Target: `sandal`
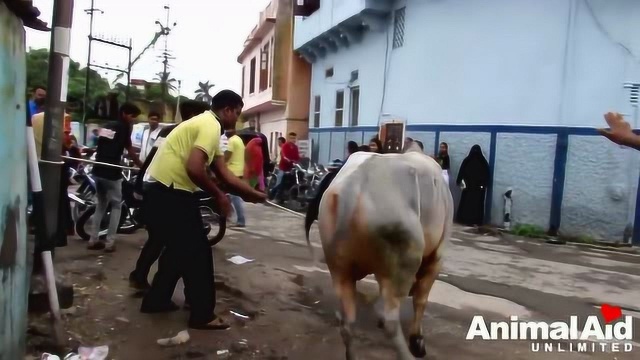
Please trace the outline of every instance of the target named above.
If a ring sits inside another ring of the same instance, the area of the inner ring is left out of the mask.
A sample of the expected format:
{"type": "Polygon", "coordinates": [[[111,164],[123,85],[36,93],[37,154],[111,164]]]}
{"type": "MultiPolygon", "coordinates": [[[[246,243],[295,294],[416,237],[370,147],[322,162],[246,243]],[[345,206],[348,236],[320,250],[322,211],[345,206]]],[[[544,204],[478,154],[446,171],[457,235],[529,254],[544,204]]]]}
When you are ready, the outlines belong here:
{"type": "Polygon", "coordinates": [[[192,324],[189,325],[189,328],[200,330],[225,330],[230,328],[230,324],[226,323],[221,317],[216,317],[216,318],[211,321],[211,322],[204,324],[200,324],[196,325],[192,324]]]}

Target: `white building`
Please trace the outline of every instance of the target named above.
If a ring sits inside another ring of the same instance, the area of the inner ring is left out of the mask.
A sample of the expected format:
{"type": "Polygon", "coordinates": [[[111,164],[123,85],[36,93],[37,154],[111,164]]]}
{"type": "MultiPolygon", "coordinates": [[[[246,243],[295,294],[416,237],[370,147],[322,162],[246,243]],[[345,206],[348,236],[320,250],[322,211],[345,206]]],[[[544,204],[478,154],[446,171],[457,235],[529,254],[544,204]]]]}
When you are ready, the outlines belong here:
{"type": "MultiPolygon", "coordinates": [[[[314,152],[320,162],[345,157],[346,141],[366,142],[377,133],[380,122],[394,118],[406,123],[406,135],[422,141],[431,155],[441,140],[449,143],[454,180],[461,162],[473,144],[480,144],[491,165],[493,185],[488,193],[487,210],[490,222],[500,225],[502,218],[502,194],[508,186],[514,188],[513,218],[515,223],[534,224],[570,235],[584,234],[615,240],[622,239],[624,231],[640,212],[636,210],[640,155],[613,145],[597,135],[595,128],[603,126],[602,113],[613,109],[630,115],[628,119],[638,127],[626,82],[640,82],[640,38],[635,30],[640,22],[640,1],[627,0],[316,0],[306,0],[306,7],[299,7],[295,25],[294,48],[313,65],[310,107],[310,137],[314,142],[314,152]]],[[[459,192],[454,185],[453,192],[457,203],[459,192]]]]}

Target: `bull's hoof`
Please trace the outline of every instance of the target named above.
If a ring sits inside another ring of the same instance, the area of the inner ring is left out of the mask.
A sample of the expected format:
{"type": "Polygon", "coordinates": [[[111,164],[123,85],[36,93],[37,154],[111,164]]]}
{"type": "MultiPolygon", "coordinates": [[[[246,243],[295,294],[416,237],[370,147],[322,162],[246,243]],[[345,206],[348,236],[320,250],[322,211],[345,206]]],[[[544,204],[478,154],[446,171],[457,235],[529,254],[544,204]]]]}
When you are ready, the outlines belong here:
{"type": "Polygon", "coordinates": [[[414,357],[419,358],[424,358],[426,355],[426,353],[424,337],[420,335],[411,335],[409,339],[409,347],[411,352],[414,357]]]}
{"type": "Polygon", "coordinates": [[[378,328],[380,329],[384,329],[384,321],[383,319],[379,319],[377,325],[378,328]]]}

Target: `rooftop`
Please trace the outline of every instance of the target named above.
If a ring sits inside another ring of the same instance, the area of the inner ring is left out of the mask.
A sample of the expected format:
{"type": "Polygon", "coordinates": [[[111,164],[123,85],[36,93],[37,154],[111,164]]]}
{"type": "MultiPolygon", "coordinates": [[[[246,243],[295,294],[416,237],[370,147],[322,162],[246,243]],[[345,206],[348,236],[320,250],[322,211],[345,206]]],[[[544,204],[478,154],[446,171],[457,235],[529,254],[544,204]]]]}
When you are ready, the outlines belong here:
{"type": "Polygon", "coordinates": [[[253,29],[245,41],[243,50],[236,60],[241,63],[246,55],[254,49],[256,45],[260,44],[266,34],[273,28],[276,21],[277,7],[277,1],[273,2],[270,2],[264,10],[260,12],[258,24],[253,29]]]}

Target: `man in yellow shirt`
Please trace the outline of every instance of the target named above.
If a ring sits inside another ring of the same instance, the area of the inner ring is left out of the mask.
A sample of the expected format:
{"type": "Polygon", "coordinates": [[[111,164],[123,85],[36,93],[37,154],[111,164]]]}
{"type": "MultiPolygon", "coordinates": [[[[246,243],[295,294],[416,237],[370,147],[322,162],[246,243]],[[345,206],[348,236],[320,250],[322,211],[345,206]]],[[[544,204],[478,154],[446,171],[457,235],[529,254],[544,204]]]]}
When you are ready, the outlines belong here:
{"type": "MultiPolygon", "coordinates": [[[[245,163],[245,146],[243,141],[236,133],[235,129],[226,131],[227,143],[221,147],[224,152],[225,161],[229,170],[237,177],[241,179],[243,178],[245,163]]],[[[246,226],[243,203],[242,198],[232,194],[228,195],[236,214],[236,224],[233,226],[243,228],[246,226]]]]}
{"type": "MultiPolygon", "coordinates": [[[[32,126],[34,133],[34,137],[36,145],[36,151],[38,159],[40,159],[42,154],[43,136],[44,122],[45,112],[41,112],[37,114],[32,116],[32,126]]],[[[71,133],[71,116],[65,112],[64,117],[63,129],[64,133],[63,140],[71,133]]]]}
{"type": "Polygon", "coordinates": [[[166,246],[160,258],[158,269],[151,286],[142,303],[141,312],[153,313],[177,310],[177,306],[170,301],[178,279],[183,278],[191,309],[189,328],[210,330],[225,329],[230,326],[214,314],[215,300],[213,257],[203,226],[201,215],[193,192],[199,188],[212,195],[223,215],[228,216],[230,212],[230,204],[226,195],[208,175],[207,170],[210,164],[217,178],[230,189],[247,201],[260,202],[266,200],[266,195],[255,190],[234,175],[227,167],[220,151],[220,140],[222,128],[229,129],[234,127],[244,105],[240,96],[232,91],[225,89],[212,98],[212,111],[207,111],[177,126],[160,145],[148,171],[151,182],[145,194],[145,208],[149,237],[155,237],[166,246]]]}

